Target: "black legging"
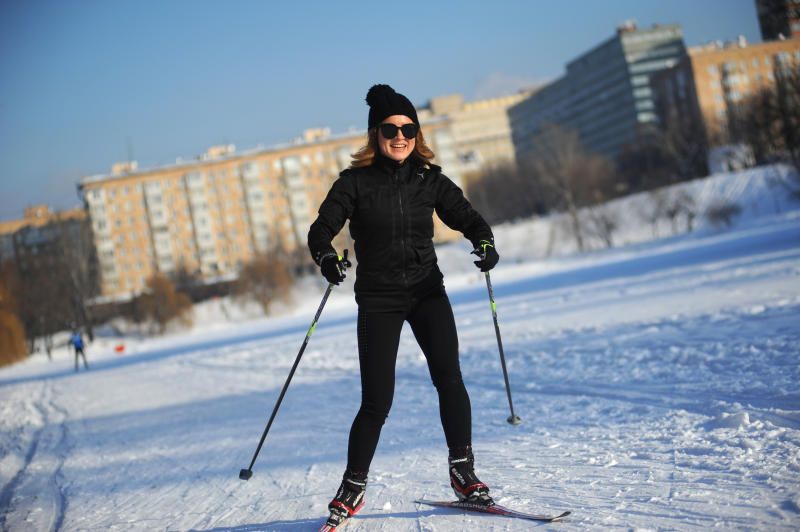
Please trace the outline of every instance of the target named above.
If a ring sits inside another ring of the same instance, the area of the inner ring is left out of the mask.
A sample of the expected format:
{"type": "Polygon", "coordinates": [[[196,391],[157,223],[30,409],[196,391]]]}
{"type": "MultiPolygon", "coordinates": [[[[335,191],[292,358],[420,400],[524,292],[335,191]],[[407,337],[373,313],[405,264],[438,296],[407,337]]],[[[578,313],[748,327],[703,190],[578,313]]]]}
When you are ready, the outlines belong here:
{"type": "Polygon", "coordinates": [[[367,473],[379,439],[381,429],[390,410],[394,393],[395,367],[400,335],[404,321],[408,321],[419,345],[426,357],[430,374],[439,396],[440,417],[448,446],[451,450],[468,447],[471,443],[471,410],[470,401],[462,379],[459,365],[457,332],[451,306],[446,295],[438,293],[419,302],[407,312],[358,312],[358,343],[362,390],[362,403],[351,428],[348,451],[348,469],[352,472],[367,473]]]}

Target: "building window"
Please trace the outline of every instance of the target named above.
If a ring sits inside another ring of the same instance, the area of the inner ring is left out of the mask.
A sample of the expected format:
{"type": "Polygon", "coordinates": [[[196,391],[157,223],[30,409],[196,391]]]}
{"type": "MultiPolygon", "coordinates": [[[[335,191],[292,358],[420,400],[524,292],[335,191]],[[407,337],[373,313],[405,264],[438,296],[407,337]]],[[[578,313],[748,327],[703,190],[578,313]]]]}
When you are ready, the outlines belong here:
{"type": "Polygon", "coordinates": [[[650,112],[641,112],[637,114],[638,123],[639,122],[643,123],[650,122],[655,122],[656,120],[656,116],[654,113],[650,112]]]}
{"type": "Polygon", "coordinates": [[[715,65],[711,65],[709,66],[708,66],[707,70],[710,75],[714,76],[718,75],[719,71],[717,66],[715,65]]]}

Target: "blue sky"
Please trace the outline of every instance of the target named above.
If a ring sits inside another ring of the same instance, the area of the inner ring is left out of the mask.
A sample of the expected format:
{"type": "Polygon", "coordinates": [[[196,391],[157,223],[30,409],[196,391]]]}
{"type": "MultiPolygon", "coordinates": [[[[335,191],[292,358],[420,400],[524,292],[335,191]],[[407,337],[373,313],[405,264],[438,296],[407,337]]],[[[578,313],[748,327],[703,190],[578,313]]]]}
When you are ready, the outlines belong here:
{"type": "Polygon", "coordinates": [[[108,172],[112,163],[128,159],[129,150],[142,168],[196,156],[212,144],[233,143],[240,149],[285,142],[309,127],[328,126],[335,132],[366,125],[367,108],[363,99],[371,84],[388,82],[418,105],[437,95],[460,91],[468,99],[491,96],[561,75],[566,62],[612,36],[618,23],[631,18],[642,27],[658,23],[681,23],[687,45],[745,36],[750,42],[761,42],[753,0],[572,0],[394,2],[236,1],[0,0],[0,221],[20,217],[25,206],[43,202],[59,209],[80,204],[74,187],[80,176],[108,172]]]}

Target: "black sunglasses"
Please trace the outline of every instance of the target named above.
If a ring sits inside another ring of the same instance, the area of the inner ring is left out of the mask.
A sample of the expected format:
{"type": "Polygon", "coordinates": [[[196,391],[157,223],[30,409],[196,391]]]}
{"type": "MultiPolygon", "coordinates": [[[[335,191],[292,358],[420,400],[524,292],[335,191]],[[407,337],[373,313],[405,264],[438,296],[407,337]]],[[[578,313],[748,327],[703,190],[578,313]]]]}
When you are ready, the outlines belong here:
{"type": "Polygon", "coordinates": [[[393,139],[396,137],[398,130],[402,131],[403,136],[407,139],[414,139],[416,136],[419,128],[415,123],[410,123],[400,126],[390,123],[383,123],[379,125],[379,129],[382,135],[385,139],[393,139]]]}

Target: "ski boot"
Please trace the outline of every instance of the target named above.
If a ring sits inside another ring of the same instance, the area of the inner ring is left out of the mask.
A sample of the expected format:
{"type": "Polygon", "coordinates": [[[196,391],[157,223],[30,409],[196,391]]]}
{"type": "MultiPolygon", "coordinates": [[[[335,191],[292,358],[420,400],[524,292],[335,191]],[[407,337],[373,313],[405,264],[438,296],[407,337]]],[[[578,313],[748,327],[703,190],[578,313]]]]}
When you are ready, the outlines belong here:
{"type": "Polygon", "coordinates": [[[328,505],[330,515],[326,522],[320,530],[320,532],[326,532],[336,530],[345,523],[363,507],[365,503],[364,497],[366,489],[366,474],[353,474],[346,472],[335,497],[328,505]]]}
{"type": "Polygon", "coordinates": [[[450,483],[457,498],[461,501],[467,501],[486,506],[490,506],[494,504],[494,500],[490,497],[488,486],[479,480],[474,471],[474,457],[471,448],[467,447],[466,452],[461,452],[454,456],[452,452],[448,460],[449,464],[450,483]]]}

